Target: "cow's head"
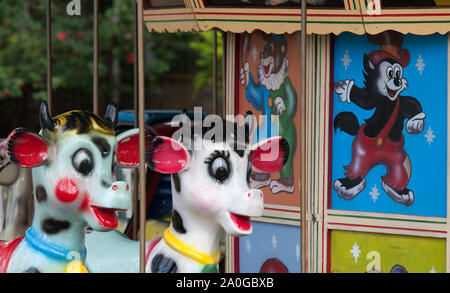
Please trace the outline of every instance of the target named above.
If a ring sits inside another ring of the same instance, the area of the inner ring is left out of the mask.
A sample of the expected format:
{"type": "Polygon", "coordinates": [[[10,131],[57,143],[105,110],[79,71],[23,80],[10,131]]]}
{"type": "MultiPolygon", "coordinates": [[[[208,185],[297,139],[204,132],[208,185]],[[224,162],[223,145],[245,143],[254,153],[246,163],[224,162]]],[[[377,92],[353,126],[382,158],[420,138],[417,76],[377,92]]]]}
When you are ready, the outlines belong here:
{"type": "MultiPolygon", "coordinates": [[[[227,233],[237,236],[250,234],[252,230],[250,217],[261,216],[263,211],[263,192],[257,189],[250,189],[250,174],[253,169],[268,173],[278,171],[284,166],[289,150],[288,142],[280,137],[273,137],[253,146],[248,145],[248,137],[244,136],[244,140],[239,140],[238,132],[240,127],[228,121],[223,121],[224,125],[231,123],[233,131],[225,135],[223,140],[216,137],[207,139],[207,133],[211,128],[202,127],[202,133],[191,138],[176,139],[165,137],[156,137],[149,145],[148,160],[151,168],[158,172],[172,174],[173,212],[172,222],[173,228],[179,232],[189,229],[190,221],[201,221],[207,225],[222,226],[227,233]],[[202,145],[200,149],[190,147],[202,145]]],[[[243,130],[248,134],[248,127],[243,130]]]]}
{"type": "Polygon", "coordinates": [[[100,117],[89,112],[81,111],[71,111],[57,116],[52,119],[49,115],[47,104],[42,102],[40,112],[41,130],[39,134],[34,133],[21,128],[16,129],[8,136],[6,144],[6,153],[10,160],[22,167],[33,168],[32,175],[36,209],[35,213],[45,229],[46,221],[61,222],[79,222],[86,223],[94,229],[102,231],[116,228],[118,223],[116,211],[129,209],[130,189],[126,182],[113,180],[113,172],[116,165],[123,167],[133,167],[138,165],[138,130],[134,129],[124,132],[116,137],[114,129],[117,122],[117,109],[112,105],[108,106],[105,117],[100,117]]]}

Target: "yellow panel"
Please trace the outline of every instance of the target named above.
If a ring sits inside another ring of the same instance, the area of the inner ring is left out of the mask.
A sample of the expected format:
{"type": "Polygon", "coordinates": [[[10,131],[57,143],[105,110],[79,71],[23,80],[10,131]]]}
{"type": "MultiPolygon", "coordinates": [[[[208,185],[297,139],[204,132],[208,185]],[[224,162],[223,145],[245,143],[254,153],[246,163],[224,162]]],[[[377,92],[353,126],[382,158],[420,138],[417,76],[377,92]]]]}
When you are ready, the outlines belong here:
{"type": "Polygon", "coordinates": [[[330,272],[356,273],[373,272],[377,272],[388,273],[394,270],[401,270],[403,269],[409,273],[424,273],[435,272],[442,273],[446,272],[445,262],[446,250],[446,243],[445,239],[400,235],[380,234],[374,233],[343,231],[334,230],[331,234],[330,272]]]}

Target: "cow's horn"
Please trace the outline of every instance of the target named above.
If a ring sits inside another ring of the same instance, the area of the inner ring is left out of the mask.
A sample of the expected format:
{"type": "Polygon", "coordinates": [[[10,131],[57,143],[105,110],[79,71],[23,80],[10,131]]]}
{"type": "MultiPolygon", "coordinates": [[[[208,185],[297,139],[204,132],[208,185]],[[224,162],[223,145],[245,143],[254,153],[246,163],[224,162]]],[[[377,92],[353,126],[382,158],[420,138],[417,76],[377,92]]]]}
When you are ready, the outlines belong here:
{"type": "Polygon", "coordinates": [[[39,120],[40,118],[40,124],[42,129],[48,129],[49,131],[53,131],[55,126],[55,125],[50,115],[47,102],[45,101],[43,101],[40,106],[40,115],[39,120]]]}

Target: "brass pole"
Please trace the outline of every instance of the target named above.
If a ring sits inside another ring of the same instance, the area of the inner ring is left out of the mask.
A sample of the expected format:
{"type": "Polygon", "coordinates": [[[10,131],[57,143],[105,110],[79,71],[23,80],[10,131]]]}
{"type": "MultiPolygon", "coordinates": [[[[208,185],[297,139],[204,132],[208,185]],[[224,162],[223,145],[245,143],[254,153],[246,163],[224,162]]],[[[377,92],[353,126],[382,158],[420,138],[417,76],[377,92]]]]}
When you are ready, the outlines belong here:
{"type": "MultiPolygon", "coordinates": [[[[139,182],[138,178],[138,174],[139,174],[137,169],[133,169],[134,191],[132,195],[133,227],[133,232],[132,239],[137,240],[138,224],[138,182],[139,182]]],[[[134,65],[134,127],[137,128],[138,126],[138,77],[139,79],[138,72],[137,63],[135,60],[134,65]]],[[[136,0],[132,0],[134,3],[134,54],[137,59],[138,53],[138,28],[137,21],[138,9],[136,0]]]]}
{"type": "Polygon", "coordinates": [[[213,81],[213,113],[217,115],[218,111],[217,110],[218,99],[217,86],[217,30],[214,29],[213,32],[213,81]]]}
{"type": "Polygon", "coordinates": [[[301,269],[302,273],[307,273],[306,263],[307,249],[306,245],[307,241],[306,237],[307,223],[306,216],[307,216],[306,193],[307,188],[306,175],[306,99],[306,73],[307,69],[306,64],[306,39],[307,19],[306,0],[302,0],[301,3],[301,97],[301,112],[300,110],[301,115],[300,120],[301,126],[300,128],[302,132],[301,135],[301,269]]]}
{"type": "Polygon", "coordinates": [[[47,101],[50,115],[52,112],[52,58],[51,54],[52,48],[52,41],[51,18],[51,0],[46,0],[46,38],[47,50],[46,54],[47,60],[47,101]]]}
{"type": "Polygon", "coordinates": [[[143,0],[138,0],[138,55],[137,59],[138,65],[138,71],[139,79],[138,77],[139,93],[138,99],[139,105],[139,178],[140,212],[140,223],[139,225],[140,229],[139,233],[140,251],[140,273],[145,273],[145,240],[146,204],[146,175],[145,152],[145,128],[144,122],[145,100],[144,67],[144,40],[143,31],[144,27],[143,20],[143,0]]]}
{"type": "Polygon", "coordinates": [[[93,29],[94,33],[93,52],[93,112],[94,114],[98,114],[98,79],[98,0],[93,0],[93,29]]]}

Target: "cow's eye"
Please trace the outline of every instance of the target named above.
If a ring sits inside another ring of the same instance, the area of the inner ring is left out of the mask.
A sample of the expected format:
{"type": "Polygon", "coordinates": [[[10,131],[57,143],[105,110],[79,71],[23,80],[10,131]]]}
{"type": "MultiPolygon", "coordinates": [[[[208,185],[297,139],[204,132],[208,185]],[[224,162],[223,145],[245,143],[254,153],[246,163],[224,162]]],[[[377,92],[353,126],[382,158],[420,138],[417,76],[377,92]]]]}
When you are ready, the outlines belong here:
{"type": "Polygon", "coordinates": [[[228,159],[229,155],[229,153],[222,151],[223,152],[218,151],[217,150],[209,160],[207,160],[208,167],[208,171],[209,175],[219,183],[223,183],[230,175],[230,167],[228,159]]]}
{"type": "Polygon", "coordinates": [[[72,164],[76,171],[77,171],[83,175],[88,175],[92,171],[94,166],[91,152],[85,149],[79,149],[73,156],[72,160],[72,164]]]}

